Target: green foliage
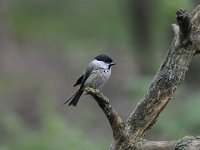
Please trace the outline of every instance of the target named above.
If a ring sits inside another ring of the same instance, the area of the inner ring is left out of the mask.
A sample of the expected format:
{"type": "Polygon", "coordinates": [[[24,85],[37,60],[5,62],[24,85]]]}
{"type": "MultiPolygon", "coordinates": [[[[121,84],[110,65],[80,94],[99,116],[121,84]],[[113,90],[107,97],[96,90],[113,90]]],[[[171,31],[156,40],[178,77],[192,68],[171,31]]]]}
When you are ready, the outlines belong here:
{"type": "Polygon", "coordinates": [[[104,144],[100,145],[100,143],[96,144],[95,141],[85,137],[84,136],[81,132],[68,126],[67,125],[60,117],[53,115],[55,116],[50,118],[52,119],[45,119],[45,122],[43,122],[43,128],[38,131],[31,130],[28,128],[26,126],[19,118],[10,116],[5,118],[4,121],[4,126],[6,126],[6,130],[9,137],[4,140],[0,142],[0,150],[6,149],[9,150],[64,150],[62,149],[70,150],[101,150],[106,148],[102,145],[104,144]]]}
{"type": "Polygon", "coordinates": [[[148,88],[149,84],[152,79],[152,76],[149,76],[142,75],[138,76],[135,76],[134,79],[129,79],[127,83],[127,90],[131,90],[129,91],[134,94],[134,96],[138,97],[139,96],[141,97],[148,88]]]}
{"type": "Polygon", "coordinates": [[[40,119],[40,127],[33,128],[29,126],[19,117],[15,115],[3,116],[5,117],[0,119],[3,124],[4,130],[7,136],[3,138],[0,142],[0,149],[15,150],[64,150],[62,149],[71,150],[100,150],[105,149],[108,145],[104,143],[98,142],[98,143],[94,140],[90,139],[90,137],[86,137],[81,130],[73,128],[66,123],[65,119],[60,116],[55,110],[55,103],[51,101],[53,101],[55,97],[49,90],[45,89],[41,90],[39,94],[38,93],[40,103],[38,105],[38,111],[40,119]]]}
{"type": "Polygon", "coordinates": [[[79,41],[90,42],[91,39],[102,40],[107,40],[111,39],[120,40],[124,40],[124,35],[128,35],[127,34],[122,23],[123,16],[119,13],[115,13],[119,11],[119,3],[113,0],[108,2],[109,1],[90,1],[90,0],[82,2],[77,0],[75,1],[37,1],[39,0],[33,1],[20,0],[13,3],[9,13],[9,23],[12,29],[15,33],[18,38],[25,39],[37,39],[47,41],[51,40],[56,41],[60,43],[70,40],[69,44],[74,41],[78,42],[79,41]],[[119,37],[121,39],[115,39],[119,37]],[[107,39],[104,38],[107,37],[107,39]]]}

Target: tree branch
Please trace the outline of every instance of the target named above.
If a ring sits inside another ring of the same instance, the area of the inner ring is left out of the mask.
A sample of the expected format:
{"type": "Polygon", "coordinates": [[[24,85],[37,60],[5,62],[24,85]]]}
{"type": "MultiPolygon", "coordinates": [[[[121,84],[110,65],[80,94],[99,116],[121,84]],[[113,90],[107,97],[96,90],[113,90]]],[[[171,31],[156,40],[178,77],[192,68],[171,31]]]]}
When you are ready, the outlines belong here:
{"type": "Polygon", "coordinates": [[[113,132],[113,136],[116,140],[117,139],[124,133],[122,131],[124,126],[123,122],[121,118],[117,112],[112,107],[109,102],[109,99],[103,95],[100,91],[89,87],[86,87],[85,90],[87,93],[88,94],[92,96],[97,102],[99,106],[102,110],[106,116],[111,126],[113,132]]]}
{"type": "Polygon", "coordinates": [[[189,150],[199,150],[200,148],[200,138],[199,136],[195,137],[191,136],[185,136],[185,137],[181,139],[177,142],[175,146],[175,150],[184,150],[182,149],[186,150],[184,149],[189,150]]]}
{"type": "Polygon", "coordinates": [[[173,29],[175,33],[175,36],[167,55],[166,56],[159,70],[151,83],[149,88],[144,97],[138,104],[135,110],[126,121],[126,128],[131,137],[132,141],[136,141],[144,136],[147,130],[151,128],[152,125],[156,122],[159,115],[166,106],[170,100],[173,94],[177,88],[182,82],[184,80],[185,76],[194,54],[197,50],[192,47],[192,43],[190,38],[191,24],[189,14],[186,10],[181,9],[177,13],[177,19],[180,30],[175,25],[173,29]],[[177,34],[180,36],[176,36],[177,34]]]}
{"type": "Polygon", "coordinates": [[[178,24],[180,28],[179,37],[180,35],[180,39],[183,43],[184,39],[190,38],[189,37],[191,29],[191,21],[188,11],[185,9],[179,9],[181,10],[177,11],[176,15],[177,15],[176,17],[178,24]]]}
{"type": "Polygon", "coordinates": [[[190,150],[199,150],[200,148],[200,137],[196,136],[198,137],[190,136],[186,136],[181,139],[177,141],[150,141],[142,140],[138,142],[137,141],[136,147],[140,147],[140,150],[184,150],[182,149],[187,150],[185,149],[190,150]]]}
{"type": "MultiPolygon", "coordinates": [[[[166,106],[171,99],[173,94],[178,87],[183,82],[186,73],[194,55],[200,51],[200,4],[193,12],[190,18],[188,11],[180,9],[176,14],[178,25],[174,24],[172,25],[172,29],[174,32],[174,38],[169,49],[167,54],[164,59],[157,73],[151,83],[144,97],[140,101],[132,113],[124,123],[119,115],[112,107],[109,102],[108,98],[98,91],[88,87],[84,90],[89,94],[94,97],[98,104],[105,114],[111,126],[113,133],[114,138],[110,148],[112,150],[154,150],[181,150],[184,146],[185,140],[184,138],[180,140],[176,143],[175,141],[157,141],[157,142],[141,140],[144,136],[147,131],[155,124],[159,115],[166,106]]],[[[188,149],[192,149],[194,147],[198,148],[200,142],[199,137],[191,137],[186,143],[188,149]]]]}
{"type": "Polygon", "coordinates": [[[146,141],[144,142],[138,142],[137,145],[140,144],[141,146],[140,145],[141,150],[174,150],[175,144],[176,146],[177,141],[146,141]]]}

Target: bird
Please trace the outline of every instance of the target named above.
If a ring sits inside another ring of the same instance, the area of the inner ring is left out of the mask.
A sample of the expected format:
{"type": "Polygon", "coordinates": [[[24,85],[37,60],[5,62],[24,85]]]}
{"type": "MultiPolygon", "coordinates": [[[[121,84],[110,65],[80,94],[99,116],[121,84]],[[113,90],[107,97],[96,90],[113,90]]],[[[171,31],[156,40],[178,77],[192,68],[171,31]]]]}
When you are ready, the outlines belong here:
{"type": "Polygon", "coordinates": [[[109,78],[111,74],[111,69],[113,65],[116,65],[112,58],[104,54],[99,54],[101,55],[96,56],[87,66],[83,74],[83,75],[80,76],[74,85],[74,87],[78,85],[80,85],[78,89],[66,100],[64,104],[66,104],[69,102],[68,106],[73,105],[71,106],[76,106],[80,98],[84,91],[85,87],[90,87],[95,89],[99,89],[106,83],[109,78]]]}

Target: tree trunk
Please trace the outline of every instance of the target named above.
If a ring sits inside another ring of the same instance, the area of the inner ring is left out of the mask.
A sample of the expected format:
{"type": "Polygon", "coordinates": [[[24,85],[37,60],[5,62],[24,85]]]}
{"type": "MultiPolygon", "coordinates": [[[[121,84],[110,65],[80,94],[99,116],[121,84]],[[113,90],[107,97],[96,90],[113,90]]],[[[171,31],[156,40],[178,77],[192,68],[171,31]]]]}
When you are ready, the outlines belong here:
{"type": "Polygon", "coordinates": [[[186,10],[182,9],[177,12],[176,16],[178,25],[174,24],[172,26],[174,33],[174,38],[170,47],[157,73],[152,81],[148,90],[126,121],[123,121],[120,116],[111,105],[108,98],[98,91],[90,88],[86,88],[85,90],[88,94],[92,95],[98,104],[105,114],[111,126],[113,133],[113,141],[110,147],[110,150],[180,150],[185,149],[196,150],[200,149],[200,137],[185,137],[177,141],[147,141],[143,139],[143,138],[146,133],[156,122],[160,113],[161,113],[171,99],[173,94],[180,85],[184,81],[185,75],[191,62],[193,57],[200,52],[200,4],[193,12],[191,16],[189,14],[186,10]]]}

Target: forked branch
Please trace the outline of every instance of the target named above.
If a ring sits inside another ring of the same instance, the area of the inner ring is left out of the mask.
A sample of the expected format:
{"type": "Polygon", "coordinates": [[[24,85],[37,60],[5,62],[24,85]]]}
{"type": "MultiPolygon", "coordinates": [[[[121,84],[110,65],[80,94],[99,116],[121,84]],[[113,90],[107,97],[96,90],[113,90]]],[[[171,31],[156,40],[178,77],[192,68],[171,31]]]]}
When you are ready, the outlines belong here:
{"type": "MultiPolygon", "coordinates": [[[[142,140],[147,131],[155,124],[160,114],[166,106],[171,99],[173,94],[178,87],[183,81],[185,77],[186,73],[194,55],[200,51],[200,4],[193,12],[191,16],[189,14],[185,9],[180,9],[176,14],[176,18],[179,25],[173,24],[172,27],[174,34],[174,38],[170,47],[157,73],[151,83],[148,90],[144,96],[140,101],[133,112],[124,123],[117,112],[111,106],[108,99],[100,92],[90,88],[85,89],[88,94],[92,95],[99,105],[107,117],[110,123],[113,133],[113,142],[110,149],[115,150],[134,150],[138,149],[145,150],[155,149],[164,150],[171,150],[175,149],[177,150],[181,149],[181,144],[174,142],[176,141],[157,142],[153,142],[142,140]]],[[[192,138],[192,140],[188,140],[193,142],[196,147],[200,142],[199,138],[192,138]]]]}
{"type": "Polygon", "coordinates": [[[151,128],[152,125],[156,122],[159,115],[166,106],[170,100],[173,94],[177,88],[182,82],[188,69],[189,64],[190,64],[194,54],[196,50],[192,48],[192,45],[190,37],[191,29],[191,25],[189,13],[185,10],[182,9],[177,12],[177,19],[179,27],[177,25],[173,25],[173,31],[175,32],[175,36],[170,48],[159,70],[151,83],[149,88],[144,97],[138,104],[134,112],[130,116],[126,122],[128,132],[132,138],[133,141],[136,141],[144,136],[147,130],[151,128]]]}

